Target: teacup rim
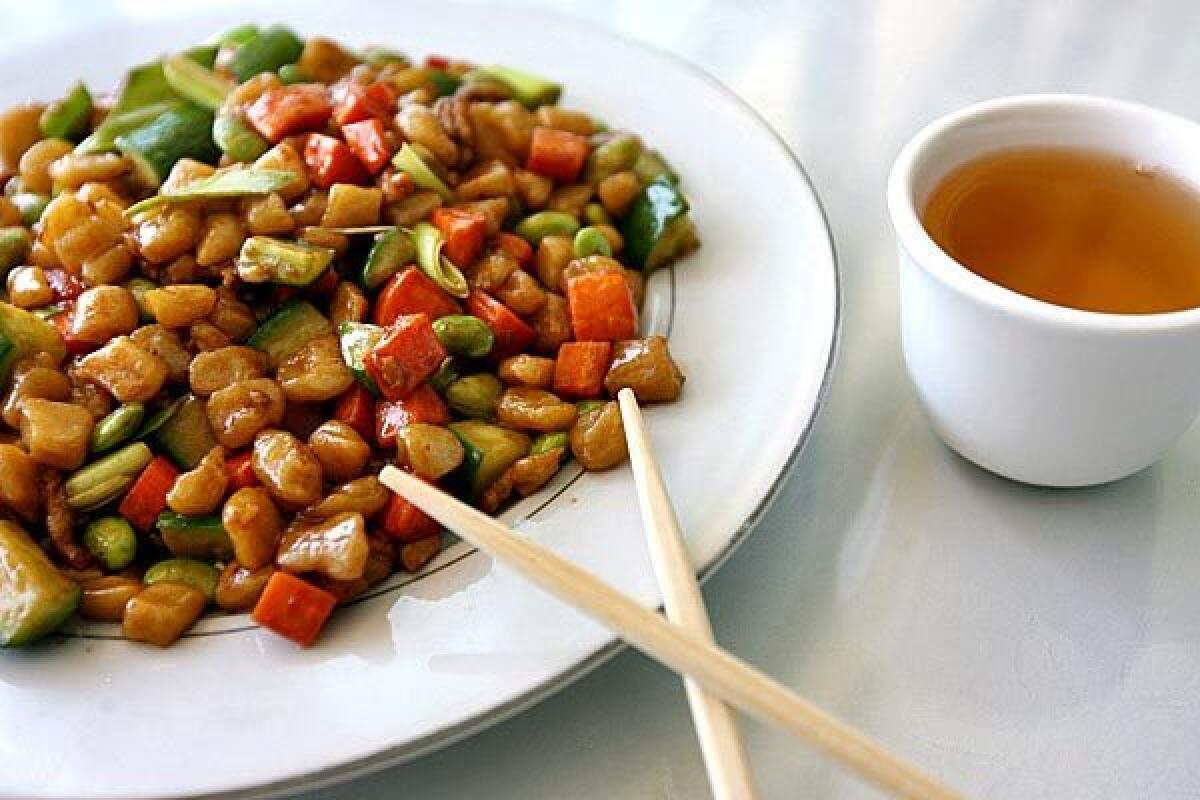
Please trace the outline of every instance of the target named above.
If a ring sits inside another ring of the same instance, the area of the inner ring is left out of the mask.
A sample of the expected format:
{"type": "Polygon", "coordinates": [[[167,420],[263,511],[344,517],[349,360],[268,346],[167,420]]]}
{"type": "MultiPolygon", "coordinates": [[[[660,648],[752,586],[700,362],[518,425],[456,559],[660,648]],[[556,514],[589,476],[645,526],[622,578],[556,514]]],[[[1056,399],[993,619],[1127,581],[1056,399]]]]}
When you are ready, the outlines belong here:
{"type": "Polygon", "coordinates": [[[1000,311],[1017,314],[1040,322],[1094,330],[1139,331],[1159,331],[1200,325],[1200,306],[1174,311],[1137,314],[1093,311],[1059,305],[1020,293],[983,278],[947,254],[927,232],[913,201],[912,182],[914,171],[922,156],[939,138],[968,122],[994,113],[1033,109],[1081,107],[1118,114],[1132,114],[1149,118],[1154,125],[1191,128],[1200,148],[1200,123],[1139,102],[1097,95],[1066,93],[1034,93],[999,97],[974,103],[934,119],[916,132],[900,150],[889,173],[887,188],[887,204],[890,218],[900,246],[908,250],[913,261],[944,285],[1000,311]]]}

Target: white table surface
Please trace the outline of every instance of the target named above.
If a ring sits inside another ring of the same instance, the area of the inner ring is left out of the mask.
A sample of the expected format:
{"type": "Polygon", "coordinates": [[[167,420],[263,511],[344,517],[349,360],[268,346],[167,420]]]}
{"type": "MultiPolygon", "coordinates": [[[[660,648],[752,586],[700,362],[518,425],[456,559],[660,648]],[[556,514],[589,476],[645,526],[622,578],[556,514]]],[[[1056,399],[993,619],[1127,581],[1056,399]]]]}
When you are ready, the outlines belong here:
{"type": "MultiPolygon", "coordinates": [[[[1200,435],[1195,431],[1160,465],[1113,486],[1081,491],[1039,491],[996,479],[950,454],[927,429],[905,375],[898,340],[897,275],[883,199],[886,171],[903,140],[931,118],[980,98],[1045,89],[1125,96],[1200,118],[1200,15],[1192,2],[903,2],[896,0],[663,4],[590,1],[551,5],[678,54],[710,71],[760,110],[799,154],[823,199],[836,237],[845,298],[842,349],[829,401],[800,464],[757,531],[705,588],[717,636],[729,648],[978,798],[1179,798],[1200,796],[1200,435]]],[[[349,800],[484,798],[702,798],[709,794],[679,681],[639,655],[628,653],[521,716],[431,756],[306,798],[349,800]]],[[[744,730],[764,798],[878,796],[783,735],[747,721],[744,730]]],[[[131,5],[0,0],[0,48],[20,38],[41,37],[131,5]]]]}

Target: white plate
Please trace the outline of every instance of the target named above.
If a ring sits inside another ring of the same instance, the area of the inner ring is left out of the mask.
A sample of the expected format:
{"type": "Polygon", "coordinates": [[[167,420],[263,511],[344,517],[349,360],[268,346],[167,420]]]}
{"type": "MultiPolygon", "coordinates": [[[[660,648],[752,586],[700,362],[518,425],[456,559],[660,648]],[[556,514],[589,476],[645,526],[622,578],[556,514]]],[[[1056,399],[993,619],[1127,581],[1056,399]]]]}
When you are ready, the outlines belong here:
{"type": "MultiPolygon", "coordinates": [[[[0,796],[27,798],[123,798],[210,795],[246,797],[317,787],[428,752],[528,707],[610,657],[618,647],[607,632],[461,544],[445,553],[421,577],[397,582],[336,615],[316,647],[303,651],[235,616],[209,620],[168,651],[125,643],[104,627],[83,628],[32,651],[0,654],[0,796]]],[[[539,13],[439,3],[360,7],[340,0],[298,8],[288,3],[287,22],[305,33],[323,33],[350,44],[385,43],[415,54],[435,52],[517,65],[560,79],[567,88],[565,103],[639,132],[664,152],[682,174],[704,245],[700,252],[652,279],[645,324],[670,333],[673,351],[689,378],[681,403],[652,409],[647,417],[699,571],[712,570],[749,531],[796,456],[821,402],[836,340],[838,293],[833,249],[818,201],[797,162],[757,115],[716,82],[676,59],[565,19],[539,13]]],[[[508,514],[526,533],[651,605],[658,604],[627,468],[574,480],[574,471],[508,514]]],[[[278,21],[269,9],[208,18],[171,19],[171,10],[128,7],[153,17],[0,54],[0,102],[55,97],[81,73],[95,88],[117,79],[127,65],[195,42],[245,18],[278,21]]]]}

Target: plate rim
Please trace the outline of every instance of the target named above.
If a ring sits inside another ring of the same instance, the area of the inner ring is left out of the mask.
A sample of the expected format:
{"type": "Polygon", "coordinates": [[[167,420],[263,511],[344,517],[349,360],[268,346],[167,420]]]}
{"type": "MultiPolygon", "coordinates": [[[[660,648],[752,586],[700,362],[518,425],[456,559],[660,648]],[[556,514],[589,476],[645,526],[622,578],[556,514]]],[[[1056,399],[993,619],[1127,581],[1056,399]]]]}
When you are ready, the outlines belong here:
{"type": "MultiPolygon", "coordinates": [[[[320,790],[404,764],[460,742],[512,718],[576,683],[623,652],[629,645],[613,634],[609,641],[578,662],[499,705],[404,744],[384,748],[372,754],[309,773],[253,786],[188,796],[203,800],[264,800],[301,792],[320,790]]],[[[767,133],[791,163],[808,190],[821,221],[830,256],[833,297],[832,331],[825,365],[810,417],[798,435],[788,458],[755,508],[743,519],[726,544],[696,575],[702,584],[715,574],[747,539],[777,499],[810,440],[813,428],[826,406],[841,350],[844,296],[838,251],[826,208],[806,167],[785,139],[757,108],[709,71],[678,54],[605,25],[597,32],[619,43],[648,51],[695,75],[736,104],[767,133]]],[[[568,24],[581,24],[581,18],[551,8],[524,9],[533,13],[546,15],[568,24]]]]}

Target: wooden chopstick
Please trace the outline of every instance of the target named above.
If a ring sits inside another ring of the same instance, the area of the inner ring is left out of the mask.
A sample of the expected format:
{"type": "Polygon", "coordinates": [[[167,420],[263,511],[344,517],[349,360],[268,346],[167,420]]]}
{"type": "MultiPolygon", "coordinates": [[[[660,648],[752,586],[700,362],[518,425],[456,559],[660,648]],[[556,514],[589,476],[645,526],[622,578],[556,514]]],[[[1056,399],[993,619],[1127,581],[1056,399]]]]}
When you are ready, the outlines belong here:
{"type": "MultiPolygon", "coordinates": [[[[652,562],[663,598],[667,618],[680,627],[709,642],[714,641],[712,628],[675,511],[668,495],[639,406],[632,390],[625,388],[618,393],[618,397],[636,490],[652,562]]],[[[714,800],[751,800],[757,795],[746,753],[733,710],[705,690],[693,678],[685,677],[685,688],[714,800]]]]}
{"type": "Polygon", "coordinates": [[[693,678],[720,699],[762,720],[776,724],[798,736],[873,783],[898,797],[934,800],[961,800],[962,796],[845,723],[824,712],[773,679],[710,642],[680,628],[588,572],[514,532],[501,523],[427,483],[390,465],[379,474],[383,483],[462,538],[498,559],[549,593],[580,610],[675,672],[693,678]]]}

